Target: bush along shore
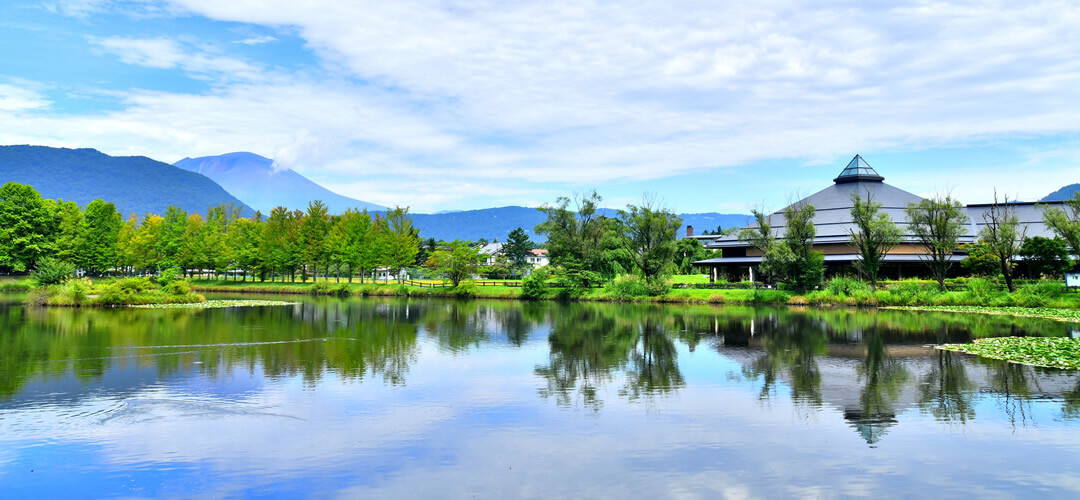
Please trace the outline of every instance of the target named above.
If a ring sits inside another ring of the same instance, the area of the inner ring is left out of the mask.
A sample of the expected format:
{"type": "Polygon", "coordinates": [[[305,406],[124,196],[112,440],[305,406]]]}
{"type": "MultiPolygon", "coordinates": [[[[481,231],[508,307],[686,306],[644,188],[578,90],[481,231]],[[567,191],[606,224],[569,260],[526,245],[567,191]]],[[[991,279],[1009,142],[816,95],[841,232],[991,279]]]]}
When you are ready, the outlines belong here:
{"type": "Polygon", "coordinates": [[[204,302],[206,297],[193,291],[192,285],[186,280],[182,279],[178,270],[168,270],[161,273],[155,281],[147,277],[138,277],[92,281],[86,278],[73,278],[74,270],[72,264],[46,259],[31,276],[31,288],[27,294],[26,303],[37,306],[102,307],[162,304],[190,304],[204,302]]]}
{"type": "Polygon", "coordinates": [[[1080,369],[1080,339],[1053,337],[998,337],[978,339],[969,344],[948,344],[936,347],[939,349],[967,353],[993,359],[1034,366],[1069,369],[1080,369]]]}

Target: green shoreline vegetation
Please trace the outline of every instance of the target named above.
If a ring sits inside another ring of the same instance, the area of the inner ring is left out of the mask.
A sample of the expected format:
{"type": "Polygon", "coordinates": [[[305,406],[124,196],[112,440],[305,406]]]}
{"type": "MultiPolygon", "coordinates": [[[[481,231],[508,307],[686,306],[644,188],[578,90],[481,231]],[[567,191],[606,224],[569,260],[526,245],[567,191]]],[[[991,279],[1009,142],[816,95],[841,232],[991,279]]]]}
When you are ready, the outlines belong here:
{"type": "Polygon", "coordinates": [[[970,344],[947,344],[936,347],[941,350],[966,353],[993,359],[1034,366],[1064,369],[1080,369],[1080,339],[1057,337],[995,337],[991,338],[976,339],[970,344]]]}

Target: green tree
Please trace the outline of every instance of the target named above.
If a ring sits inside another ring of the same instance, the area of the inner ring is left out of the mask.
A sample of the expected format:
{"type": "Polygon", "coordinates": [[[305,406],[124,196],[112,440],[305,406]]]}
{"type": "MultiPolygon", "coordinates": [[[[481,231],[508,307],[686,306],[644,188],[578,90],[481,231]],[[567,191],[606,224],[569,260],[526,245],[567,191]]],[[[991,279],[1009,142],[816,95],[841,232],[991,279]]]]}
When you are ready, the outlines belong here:
{"type": "Polygon", "coordinates": [[[290,211],[285,207],[277,207],[272,210],[266,222],[263,226],[260,241],[260,248],[263,258],[271,273],[271,278],[273,282],[275,272],[283,277],[287,274],[294,280],[295,271],[299,263],[299,245],[296,239],[299,226],[299,220],[304,215],[300,211],[290,211]]]}
{"type": "Polygon", "coordinates": [[[78,255],[78,245],[83,237],[83,213],[81,207],[74,201],[57,200],[54,204],[54,217],[56,226],[54,249],[56,258],[68,262],[76,262],[78,255]]]}
{"type": "Polygon", "coordinates": [[[1080,256],[1080,192],[1076,192],[1072,198],[1064,202],[1063,207],[1045,207],[1043,213],[1045,223],[1057,236],[1066,242],[1073,255],[1080,256]]]}
{"type": "Polygon", "coordinates": [[[185,233],[183,237],[179,260],[180,264],[188,271],[189,275],[194,276],[197,271],[200,275],[207,266],[207,232],[206,223],[200,214],[194,213],[188,216],[185,233]]]}
{"type": "Polygon", "coordinates": [[[252,218],[238,218],[231,224],[228,236],[230,241],[229,245],[232,249],[232,254],[235,260],[235,265],[241,272],[242,280],[246,281],[248,274],[257,275],[262,279],[265,275],[265,260],[260,248],[262,229],[262,214],[257,212],[252,218]]]}
{"type": "Polygon", "coordinates": [[[385,255],[386,263],[392,275],[398,276],[401,270],[414,263],[420,247],[420,238],[417,230],[413,225],[412,219],[408,214],[408,208],[397,207],[386,213],[387,232],[385,240],[385,255]]]}
{"type": "Polygon", "coordinates": [[[325,243],[330,227],[327,207],[320,201],[309,202],[308,210],[300,226],[300,244],[303,266],[301,270],[302,281],[306,281],[307,273],[310,267],[316,282],[319,269],[327,264],[329,255],[328,249],[325,243]]]}
{"type": "Polygon", "coordinates": [[[784,244],[790,251],[792,259],[790,262],[787,274],[792,285],[796,290],[803,291],[808,290],[822,282],[824,271],[824,258],[822,253],[813,250],[813,245],[816,234],[816,228],[813,221],[816,211],[813,205],[805,203],[798,203],[789,206],[784,210],[785,222],[785,230],[784,244]]]}
{"type": "Polygon", "coordinates": [[[9,182],[0,187],[0,267],[21,272],[32,268],[38,259],[51,250],[54,215],[40,194],[30,186],[13,182],[9,182]]]}
{"type": "Polygon", "coordinates": [[[995,277],[999,276],[1000,270],[997,259],[989,245],[984,242],[975,242],[977,243],[961,245],[960,249],[967,253],[967,257],[961,262],[961,267],[968,273],[976,276],[995,277]]]}
{"type": "Polygon", "coordinates": [[[430,265],[434,268],[437,274],[449,280],[456,287],[462,281],[476,274],[483,259],[478,248],[473,248],[466,242],[459,240],[454,240],[448,244],[446,249],[436,250],[429,261],[430,265]]]}
{"type": "Polygon", "coordinates": [[[881,203],[873,201],[869,191],[864,201],[858,193],[853,193],[851,197],[852,202],[851,215],[855,229],[849,229],[849,238],[851,245],[859,252],[858,268],[867,274],[871,284],[871,288],[876,290],[878,275],[887,254],[901,242],[901,232],[889,215],[881,211],[881,203]]]}
{"type": "Polygon", "coordinates": [[[588,287],[596,282],[630,270],[624,265],[629,259],[622,247],[616,221],[607,219],[599,214],[601,198],[595,191],[588,195],[575,195],[573,199],[559,196],[555,205],[546,205],[538,209],[546,215],[546,220],[534,228],[535,234],[546,235],[551,265],[559,268],[562,280],[583,287],[588,287]]]}
{"type": "Polygon", "coordinates": [[[694,262],[704,260],[710,258],[710,253],[698,239],[690,238],[684,238],[678,241],[674,259],[675,264],[680,274],[690,274],[694,272],[694,262]]]}
{"type": "Polygon", "coordinates": [[[1058,278],[1071,269],[1073,265],[1070,261],[1067,243],[1061,238],[1036,237],[1025,238],[1019,254],[1024,258],[1024,263],[1028,270],[1034,277],[1051,276],[1058,278]]]}
{"type": "Polygon", "coordinates": [[[982,215],[985,224],[980,233],[981,240],[986,244],[998,262],[1000,271],[1004,278],[1010,294],[1016,291],[1013,282],[1012,272],[1015,258],[1019,251],[1026,234],[1026,225],[1021,224],[1015,210],[1015,205],[1010,205],[1007,195],[1002,203],[998,203],[998,196],[995,189],[993,204],[982,215]]]}
{"type": "Polygon", "coordinates": [[[121,227],[117,239],[117,260],[126,275],[130,275],[137,264],[138,255],[137,248],[139,221],[133,212],[127,219],[121,227]]]}
{"type": "Polygon", "coordinates": [[[533,244],[528,235],[523,228],[519,227],[510,232],[501,250],[513,270],[518,271],[529,267],[528,258],[531,254],[533,244]]]}
{"type": "Polygon", "coordinates": [[[626,210],[619,211],[620,226],[623,246],[632,257],[636,266],[648,283],[652,283],[671,271],[674,266],[674,258],[677,246],[677,233],[682,224],[682,219],[669,210],[658,206],[651,200],[646,199],[641,206],[628,205],[626,210]]]}
{"type": "Polygon", "coordinates": [[[113,203],[109,203],[97,198],[88,204],[83,215],[83,222],[82,237],[77,245],[78,251],[76,262],[84,269],[93,274],[100,275],[109,269],[118,265],[117,247],[118,237],[123,222],[113,203]]]}
{"type": "Polygon", "coordinates": [[[787,277],[786,273],[793,259],[790,248],[778,241],[771,227],[771,218],[764,209],[754,208],[752,212],[756,222],[739,233],[739,239],[747,242],[751,248],[755,249],[763,256],[758,268],[762,281],[767,283],[778,281],[786,281],[787,277]]]}
{"type": "Polygon", "coordinates": [[[939,195],[932,198],[924,199],[917,203],[911,203],[906,209],[907,219],[911,230],[924,248],[920,256],[938,282],[940,289],[945,290],[945,280],[953,262],[953,255],[959,245],[959,240],[966,232],[966,226],[970,219],[964,214],[962,204],[947,195],[939,195]]]}
{"type": "Polygon", "coordinates": [[[181,253],[183,249],[183,239],[187,232],[188,216],[187,212],[179,207],[169,206],[161,222],[157,227],[158,231],[155,240],[157,246],[158,266],[165,268],[181,265],[181,253]]]}

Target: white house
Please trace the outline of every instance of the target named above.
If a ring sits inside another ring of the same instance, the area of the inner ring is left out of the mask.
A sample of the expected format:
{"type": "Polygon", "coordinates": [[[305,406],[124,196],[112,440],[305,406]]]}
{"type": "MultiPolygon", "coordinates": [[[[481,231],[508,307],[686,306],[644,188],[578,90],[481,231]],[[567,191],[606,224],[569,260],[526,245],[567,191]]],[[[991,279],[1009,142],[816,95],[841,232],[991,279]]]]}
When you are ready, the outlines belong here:
{"type": "Polygon", "coordinates": [[[549,264],[548,249],[533,249],[527,258],[527,262],[532,265],[534,269],[546,266],[549,264]]]}
{"type": "Polygon", "coordinates": [[[495,264],[497,255],[498,255],[502,252],[503,244],[496,242],[494,243],[490,243],[483,246],[479,249],[479,254],[484,257],[483,265],[490,266],[495,264]]]}

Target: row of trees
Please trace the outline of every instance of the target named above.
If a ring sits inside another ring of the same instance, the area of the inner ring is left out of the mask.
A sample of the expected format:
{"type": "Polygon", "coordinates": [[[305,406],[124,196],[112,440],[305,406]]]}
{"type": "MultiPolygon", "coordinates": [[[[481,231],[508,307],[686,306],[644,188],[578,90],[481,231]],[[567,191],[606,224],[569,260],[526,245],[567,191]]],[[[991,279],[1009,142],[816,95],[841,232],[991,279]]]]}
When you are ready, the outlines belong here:
{"type": "Polygon", "coordinates": [[[152,272],[177,266],[190,272],[209,271],[220,275],[231,272],[245,279],[249,275],[272,280],[276,278],[295,280],[298,273],[303,281],[310,276],[363,277],[377,269],[387,269],[392,276],[424,259],[419,236],[405,207],[382,213],[351,210],[332,216],[321,201],[311,202],[306,211],[276,208],[267,216],[240,217],[239,209],[223,206],[208,208],[206,216],[170,206],[164,215],[148,214],[140,219],[132,214],[124,221],[113,204],[96,199],[83,208],[71,201],[43,199],[32,187],[12,182],[0,187],[0,268],[18,272],[32,269],[40,258],[50,256],[73,263],[90,274],[118,273],[131,274],[152,272]]]}

